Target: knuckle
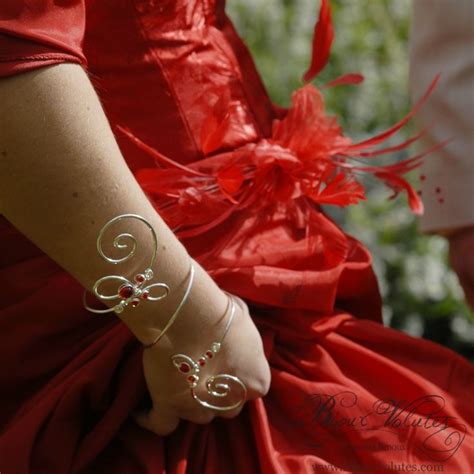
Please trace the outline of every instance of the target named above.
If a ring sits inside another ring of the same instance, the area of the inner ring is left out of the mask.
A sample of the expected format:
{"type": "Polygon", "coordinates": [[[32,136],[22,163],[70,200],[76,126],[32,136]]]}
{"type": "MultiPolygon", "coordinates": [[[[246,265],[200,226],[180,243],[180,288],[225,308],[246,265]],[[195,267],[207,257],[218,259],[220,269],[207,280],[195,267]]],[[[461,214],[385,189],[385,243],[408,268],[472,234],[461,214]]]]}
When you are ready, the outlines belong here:
{"type": "Polygon", "coordinates": [[[260,384],[257,391],[258,391],[258,395],[259,397],[263,397],[263,396],[267,395],[267,394],[269,390],[269,385],[267,384],[261,383],[263,384],[260,384]]]}
{"type": "Polygon", "coordinates": [[[269,392],[271,384],[271,370],[269,365],[266,360],[264,365],[263,365],[259,375],[256,379],[255,389],[261,396],[265,396],[269,392]]]}
{"type": "Polygon", "coordinates": [[[266,395],[269,391],[269,386],[270,384],[265,381],[266,382],[262,382],[258,385],[257,392],[259,397],[262,397],[266,395]]]}
{"type": "Polygon", "coordinates": [[[271,385],[271,377],[263,377],[255,380],[251,385],[248,390],[249,395],[248,398],[251,399],[259,398],[267,395],[270,389],[271,385]]]}
{"type": "Polygon", "coordinates": [[[269,368],[268,371],[268,376],[263,380],[262,385],[262,396],[263,396],[267,395],[270,390],[271,386],[271,372],[269,368]]]}

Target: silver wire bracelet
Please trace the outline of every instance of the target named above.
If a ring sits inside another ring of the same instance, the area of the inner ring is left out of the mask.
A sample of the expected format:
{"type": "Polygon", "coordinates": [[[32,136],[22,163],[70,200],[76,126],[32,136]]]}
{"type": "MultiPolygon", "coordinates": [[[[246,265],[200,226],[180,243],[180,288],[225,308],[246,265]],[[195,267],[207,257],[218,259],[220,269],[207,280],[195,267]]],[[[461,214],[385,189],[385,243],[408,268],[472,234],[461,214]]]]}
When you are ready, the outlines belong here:
{"type": "Polygon", "coordinates": [[[238,377],[227,374],[219,374],[208,377],[205,384],[208,394],[214,397],[223,398],[229,396],[232,391],[232,385],[240,387],[240,396],[237,401],[228,405],[215,405],[202,399],[197,395],[195,390],[200,379],[200,371],[220,350],[224,339],[228,332],[235,314],[235,296],[225,291],[228,297],[228,304],[225,313],[227,314],[230,305],[230,315],[223,334],[219,341],[213,342],[205,352],[196,360],[185,354],[180,353],[171,356],[171,361],[178,371],[186,377],[192,398],[202,406],[206,408],[221,411],[226,411],[235,409],[242,405],[245,401],[247,396],[247,389],[245,385],[238,377]]]}
{"type": "Polygon", "coordinates": [[[103,301],[107,301],[119,299],[121,301],[111,308],[105,309],[96,309],[89,306],[86,301],[87,293],[87,289],[83,295],[83,304],[88,311],[98,314],[113,312],[120,314],[129,304],[133,307],[139,306],[141,300],[158,301],[166,297],[169,293],[170,289],[168,285],[162,282],[146,285],[154,276],[152,268],[156,260],[157,252],[157,238],[156,233],[152,226],[141,216],[133,214],[124,214],[115,217],[106,223],[102,228],[97,239],[97,250],[100,256],[106,261],[116,265],[125,262],[135,255],[137,247],[137,240],[132,234],[126,233],[122,233],[115,237],[113,241],[113,246],[118,249],[127,249],[129,245],[125,240],[131,241],[131,249],[128,254],[121,258],[113,258],[106,256],[102,248],[102,238],[107,229],[114,223],[126,218],[130,218],[137,219],[146,224],[151,232],[153,240],[153,250],[150,262],[147,268],[141,273],[135,274],[133,282],[121,275],[109,275],[98,279],[95,283],[92,290],[95,296],[103,301]],[[100,292],[100,286],[106,281],[116,281],[118,285],[117,292],[111,295],[105,295],[100,292]],[[164,290],[163,294],[153,295],[152,291],[158,287],[164,290]]]}
{"type": "Polygon", "coordinates": [[[190,275],[185,293],[182,299],[174,312],[161,332],[152,342],[148,344],[143,344],[144,348],[149,348],[155,345],[165,334],[169,329],[178,316],[179,312],[186,301],[188,297],[193,284],[195,269],[191,259],[190,268],[190,275]]]}
{"type": "MultiPolygon", "coordinates": [[[[160,300],[168,295],[170,290],[168,285],[162,282],[143,286],[154,277],[152,267],[156,261],[158,244],[156,234],[153,228],[143,217],[133,214],[124,214],[115,217],[106,223],[100,231],[97,240],[97,249],[100,256],[109,263],[118,264],[126,261],[136,253],[137,241],[133,234],[123,233],[115,237],[113,244],[115,248],[125,249],[129,246],[123,240],[128,239],[133,243],[130,251],[125,257],[114,259],[105,255],[102,248],[102,241],[105,232],[112,224],[126,218],[133,218],[145,223],[151,232],[153,240],[153,250],[150,263],[143,273],[139,273],[134,276],[134,282],[120,275],[108,275],[97,280],[93,287],[93,292],[99,299],[106,300],[120,299],[120,302],[110,309],[96,309],[89,306],[86,301],[87,289],[83,295],[83,305],[89,311],[98,314],[114,312],[120,315],[129,304],[133,307],[138,306],[141,300],[154,301],[160,300]],[[116,293],[112,295],[104,295],[98,290],[105,281],[118,281],[118,288],[116,293]],[[158,287],[165,288],[165,293],[158,296],[152,296],[151,290],[158,287]]],[[[193,285],[195,270],[192,259],[190,259],[190,269],[188,283],[183,297],[178,306],[159,335],[150,343],[143,346],[146,348],[152,347],[164,336],[176,319],[182,307],[186,301],[193,285]]]]}
{"type": "MultiPolygon", "coordinates": [[[[146,224],[150,230],[153,238],[153,250],[149,266],[141,273],[137,273],[134,277],[133,282],[121,275],[110,275],[99,278],[93,286],[93,292],[96,297],[105,301],[120,299],[114,307],[106,309],[96,309],[89,306],[86,301],[87,289],[83,295],[83,304],[88,311],[98,314],[114,312],[120,315],[129,304],[133,307],[138,306],[142,300],[153,301],[158,301],[168,296],[170,289],[168,285],[162,282],[146,284],[155,277],[152,268],[156,260],[158,244],[156,234],[152,226],[141,216],[134,214],[124,214],[115,217],[106,223],[102,228],[97,239],[97,249],[100,256],[109,263],[116,264],[123,263],[136,254],[137,240],[131,233],[121,233],[113,239],[113,246],[118,249],[128,249],[127,239],[131,241],[131,249],[125,257],[119,258],[112,258],[105,255],[102,248],[102,240],[105,232],[112,224],[126,218],[137,219],[146,224]],[[116,281],[118,285],[116,293],[111,295],[105,295],[99,291],[101,285],[108,281],[116,281]],[[153,295],[152,291],[156,288],[165,289],[163,294],[153,295]]],[[[203,407],[220,411],[228,411],[239,407],[245,402],[247,395],[247,389],[245,385],[238,377],[227,374],[219,374],[208,377],[206,381],[207,394],[223,399],[231,394],[233,385],[240,388],[240,395],[237,402],[222,406],[213,404],[201,399],[194,391],[200,379],[200,369],[218,353],[232,323],[235,313],[235,300],[241,299],[225,291],[228,297],[228,303],[225,314],[230,310],[230,315],[223,334],[219,341],[213,342],[208,349],[196,360],[185,354],[176,354],[171,357],[171,361],[178,371],[186,376],[192,398],[203,407]]],[[[192,258],[190,261],[190,269],[188,283],[184,296],[160,333],[151,343],[144,345],[146,349],[155,345],[164,335],[176,319],[182,307],[188,298],[193,284],[195,271],[192,258]]]]}

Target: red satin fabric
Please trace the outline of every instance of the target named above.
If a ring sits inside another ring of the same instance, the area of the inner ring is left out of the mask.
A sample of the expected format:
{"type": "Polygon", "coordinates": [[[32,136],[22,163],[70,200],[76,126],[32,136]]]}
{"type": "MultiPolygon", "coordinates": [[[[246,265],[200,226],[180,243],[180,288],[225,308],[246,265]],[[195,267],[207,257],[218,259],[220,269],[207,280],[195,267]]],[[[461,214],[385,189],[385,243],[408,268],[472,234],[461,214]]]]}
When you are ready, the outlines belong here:
{"type": "MultiPolygon", "coordinates": [[[[329,472],[328,463],[341,467],[338,472],[403,472],[400,464],[443,465],[443,472],[464,473],[474,472],[473,407],[468,397],[474,391],[474,370],[466,360],[444,347],[383,327],[380,316],[381,302],[368,251],[361,244],[343,232],[315,207],[310,220],[318,237],[310,246],[305,238],[306,216],[298,204],[290,212],[276,205],[266,220],[250,209],[235,213],[211,231],[181,239],[193,257],[202,263],[221,287],[245,298],[263,338],[272,373],[272,386],[267,397],[247,403],[240,416],[231,420],[217,419],[207,426],[183,421],[172,435],[161,438],[136,426],[128,416],[132,410],[149,402],[141,365],[141,347],[126,327],[112,317],[96,318],[82,308],[80,285],[2,217],[0,221],[0,305],[1,403],[0,466],[1,473],[114,473],[118,474],[151,473],[290,473],[329,472]]],[[[0,7],[0,76],[8,76],[64,61],[82,63],[96,87],[112,126],[124,125],[151,147],[179,163],[192,163],[269,137],[273,120],[286,112],[271,104],[247,50],[224,13],[224,3],[211,0],[23,0],[2,0],[0,7]],[[215,109],[224,110],[217,142],[203,139],[202,124],[215,109]]],[[[115,134],[130,169],[139,177],[155,166],[152,158],[120,133],[115,134]]]]}

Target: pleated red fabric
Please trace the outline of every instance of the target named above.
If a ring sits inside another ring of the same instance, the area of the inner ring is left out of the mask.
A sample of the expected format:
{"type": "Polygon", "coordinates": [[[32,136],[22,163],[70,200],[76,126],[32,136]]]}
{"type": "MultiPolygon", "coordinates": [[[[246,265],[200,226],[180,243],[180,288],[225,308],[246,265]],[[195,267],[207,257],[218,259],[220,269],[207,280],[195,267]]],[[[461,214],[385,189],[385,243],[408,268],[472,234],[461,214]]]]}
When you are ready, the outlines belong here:
{"type": "MultiPolygon", "coordinates": [[[[310,85],[298,92],[291,112],[274,105],[269,98],[248,51],[224,11],[223,0],[2,0],[0,7],[0,76],[6,77],[61,62],[74,62],[85,67],[100,97],[125,158],[137,180],[189,251],[223,288],[244,298],[262,335],[272,371],[272,386],[266,398],[248,402],[237,419],[216,419],[207,426],[182,421],[173,434],[162,438],[135,425],[129,413],[149,403],[141,362],[142,347],[126,327],[113,317],[94,318],[82,306],[82,287],[0,215],[0,359],[3,365],[0,374],[0,471],[5,474],[50,473],[179,474],[353,472],[445,472],[461,474],[474,472],[473,406],[474,372],[472,365],[451,350],[382,326],[381,301],[369,253],[358,241],[344,233],[318,206],[323,203],[349,205],[363,198],[363,189],[347,175],[332,175],[310,166],[315,148],[321,156],[344,153],[351,145],[332,121],[323,118],[319,92],[310,85]],[[302,131],[311,111],[324,133],[315,141],[302,131]],[[308,174],[334,180],[321,187],[308,186],[308,174]],[[196,187],[195,173],[203,173],[209,188],[196,187]]],[[[315,32],[315,54],[307,78],[313,77],[325,63],[332,38],[329,4],[323,1],[319,30],[315,32]]],[[[381,173],[389,184],[407,188],[391,167],[381,173]]],[[[358,82],[361,77],[350,74],[340,82],[358,82]]],[[[350,149],[363,151],[364,143],[350,149]]]]}

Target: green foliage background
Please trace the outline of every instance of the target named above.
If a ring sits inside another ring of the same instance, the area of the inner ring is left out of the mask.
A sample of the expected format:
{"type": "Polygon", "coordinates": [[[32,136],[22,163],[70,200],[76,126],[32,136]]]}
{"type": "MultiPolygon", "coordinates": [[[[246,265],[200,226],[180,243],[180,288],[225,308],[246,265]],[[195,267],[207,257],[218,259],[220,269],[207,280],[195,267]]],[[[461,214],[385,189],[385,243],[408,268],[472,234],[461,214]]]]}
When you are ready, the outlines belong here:
{"type": "MultiPolygon", "coordinates": [[[[464,302],[462,291],[447,262],[447,243],[442,237],[421,235],[418,230],[416,218],[411,214],[404,198],[400,197],[393,201],[387,199],[389,193],[382,185],[366,183],[369,189],[367,202],[343,210],[332,208],[327,210],[349,233],[357,237],[371,250],[384,299],[384,319],[386,324],[414,335],[426,337],[448,346],[474,361],[474,318],[464,302]]],[[[321,85],[345,73],[361,72],[366,80],[359,86],[341,86],[328,89],[324,92],[328,112],[338,116],[347,135],[357,140],[373,134],[392,125],[410,110],[410,98],[408,81],[409,53],[409,40],[411,24],[412,0],[332,0],[335,39],[329,64],[315,81],[315,85],[321,85]]],[[[290,106],[292,91],[302,85],[301,78],[309,63],[313,27],[319,11],[319,2],[315,0],[227,0],[227,11],[250,49],[270,95],[278,105],[290,106]]],[[[412,124],[399,135],[400,142],[415,129],[412,124]]]]}

